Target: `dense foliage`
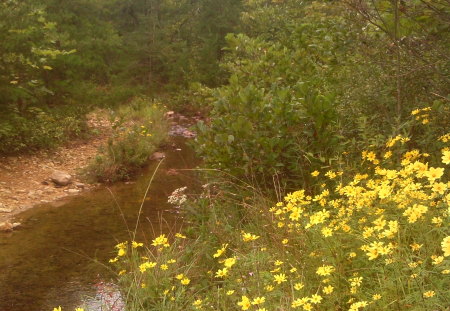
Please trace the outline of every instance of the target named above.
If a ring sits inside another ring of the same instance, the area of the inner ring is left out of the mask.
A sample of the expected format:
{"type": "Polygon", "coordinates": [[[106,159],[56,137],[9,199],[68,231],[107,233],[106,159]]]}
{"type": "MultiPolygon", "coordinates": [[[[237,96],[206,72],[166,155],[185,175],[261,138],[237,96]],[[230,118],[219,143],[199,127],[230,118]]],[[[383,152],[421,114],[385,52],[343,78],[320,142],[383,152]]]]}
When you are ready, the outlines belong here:
{"type": "Polygon", "coordinates": [[[200,82],[215,86],[222,80],[219,65],[226,34],[233,31],[239,17],[240,0],[218,1],[206,0],[198,1],[138,0],[134,1],[76,0],[65,3],[54,0],[24,1],[8,0],[0,3],[0,107],[0,153],[12,153],[50,147],[84,131],[82,121],[76,129],[66,128],[63,122],[54,126],[40,120],[62,120],[66,117],[82,119],[84,114],[96,106],[114,106],[124,103],[134,96],[144,94],[153,96],[165,89],[180,89],[193,82],[200,82]],[[35,118],[37,109],[46,118],[35,118]],[[36,127],[43,130],[32,131],[36,127]]]}
{"type": "Polygon", "coordinates": [[[285,182],[302,180],[308,182],[307,171],[342,161],[342,152],[357,152],[370,145],[381,144],[388,136],[399,134],[418,135],[417,130],[409,120],[411,109],[431,105],[441,121],[434,126],[421,131],[422,139],[417,139],[416,143],[426,145],[431,142],[424,132],[443,131],[449,120],[449,83],[448,78],[449,58],[443,55],[448,51],[449,6],[443,0],[431,4],[425,1],[411,1],[397,5],[398,1],[351,1],[339,2],[290,0],[286,1],[248,1],[241,19],[243,34],[227,36],[227,55],[223,65],[230,74],[229,83],[213,91],[212,123],[200,126],[199,149],[212,166],[227,170],[238,176],[255,177],[271,185],[274,176],[282,176],[285,182]]]}

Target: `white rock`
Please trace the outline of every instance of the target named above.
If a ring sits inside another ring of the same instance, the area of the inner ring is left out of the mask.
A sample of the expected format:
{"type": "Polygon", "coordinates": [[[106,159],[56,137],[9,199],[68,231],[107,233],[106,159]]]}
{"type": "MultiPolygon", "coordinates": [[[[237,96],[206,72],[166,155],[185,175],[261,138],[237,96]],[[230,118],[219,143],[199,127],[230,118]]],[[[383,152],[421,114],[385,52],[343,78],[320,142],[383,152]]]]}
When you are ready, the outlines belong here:
{"type": "Polygon", "coordinates": [[[71,183],[72,181],[72,176],[66,172],[62,171],[59,171],[55,170],[50,177],[50,178],[56,185],[61,186],[65,186],[71,183]]]}

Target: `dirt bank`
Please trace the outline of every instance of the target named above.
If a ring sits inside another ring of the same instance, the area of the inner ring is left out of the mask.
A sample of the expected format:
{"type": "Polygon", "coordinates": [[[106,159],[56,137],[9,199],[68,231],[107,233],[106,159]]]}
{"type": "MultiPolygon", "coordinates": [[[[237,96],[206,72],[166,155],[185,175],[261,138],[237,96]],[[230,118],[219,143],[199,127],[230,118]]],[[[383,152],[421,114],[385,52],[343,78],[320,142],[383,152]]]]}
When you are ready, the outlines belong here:
{"type": "Polygon", "coordinates": [[[66,145],[52,151],[42,151],[35,154],[5,157],[0,157],[0,223],[10,220],[17,214],[38,204],[52,202],[69,195],[73,195],[91,188],[96,185],[83,184],[77,176],[79,169],[85,167],[96,154],[99,146],[106,142],[111,133],[111,125],[105,112],[98,111],[88,116],[88,124],[95,134],[88,139],[71,141],[66,145]],[[48,179],[55,170],[64,171],[73,176],[73,181],[69,186],[58,187],[48,179]]]}

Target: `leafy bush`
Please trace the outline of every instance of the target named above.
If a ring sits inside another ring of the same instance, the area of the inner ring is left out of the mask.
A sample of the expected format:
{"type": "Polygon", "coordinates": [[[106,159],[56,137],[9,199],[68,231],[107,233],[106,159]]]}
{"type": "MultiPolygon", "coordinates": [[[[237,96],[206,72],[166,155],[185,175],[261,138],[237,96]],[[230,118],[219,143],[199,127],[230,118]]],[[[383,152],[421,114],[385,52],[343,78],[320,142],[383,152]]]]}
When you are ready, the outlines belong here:
{"type": "Polygon", "coordinates": [[[56,108],[46,108],[28,107],[24,112],[20,112],[15,108],[7,109],[4,114],[0,115],[0,154],[12,154],[20,152],[29,152],[44,148],[53,148],[74,137],[86,135],[88,131],[83,109],[78,107],[63,106],[56,108]]]}
{"type": "Polygon", "coordinates": [[[103,182],[112,182],[129,178],[135,171],[146,163],[149,157],[167,136],[167,124],[164,118],[164,111],[160,104],[154,103],[143,97],[139,98],[135,98],[131,103],[120,107],[111,115],[114,122],[113,129],[113,134],[106,146],[102,146],[99,153],[94,160],[85,170],[85,174],[92,179],[103,182]]]}
{"type": "Polygon", "coordinates": [[[324,94],[315,86],[316,82],[302,76],[299,72],[307,66],[292,67],[292,63],[298,58],[297,51],[287,49],[279,44],[265,43],[257,39],[252,39],[242,35],[228,37],[230,46],[234,59],[229,65],[233,73],[228,84],[216,90],[213,94],[215,100],[211,112],[211,124],[199,124],[198,152],[212,165],[229,171],[238,176],[252,176],[271,184],[273,175],[281,175],[286,182],[290,179],[300,180],[307,178],[305,172],[311,167],[326,165],[339,152],[336,103],[332,94],[324,94]]]}

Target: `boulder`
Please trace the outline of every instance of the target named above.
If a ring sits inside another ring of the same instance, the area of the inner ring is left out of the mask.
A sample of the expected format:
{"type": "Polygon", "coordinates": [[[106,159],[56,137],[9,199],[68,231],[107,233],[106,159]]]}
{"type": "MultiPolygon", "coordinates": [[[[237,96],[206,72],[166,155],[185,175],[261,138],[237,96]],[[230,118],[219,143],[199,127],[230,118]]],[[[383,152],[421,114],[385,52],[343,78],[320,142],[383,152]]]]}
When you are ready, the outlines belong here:
{"type": "Polygon", "coordinates": [[[55,170],[50,177],[50,178],[56,185],[61,186],[65,186],[71,183],[72,181],[72,176],[66,172],[62,171],[59,171],[55,170]]]}

